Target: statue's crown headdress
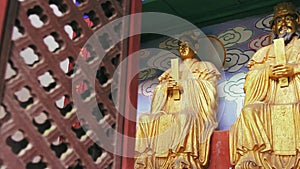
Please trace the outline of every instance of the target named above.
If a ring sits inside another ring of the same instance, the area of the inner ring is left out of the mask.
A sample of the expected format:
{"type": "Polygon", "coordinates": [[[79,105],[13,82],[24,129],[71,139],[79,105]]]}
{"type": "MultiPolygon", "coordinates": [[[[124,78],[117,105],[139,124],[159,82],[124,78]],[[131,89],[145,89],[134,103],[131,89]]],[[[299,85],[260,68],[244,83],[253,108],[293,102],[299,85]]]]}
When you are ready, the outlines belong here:
{"type": "Polygon", "coordinates": [[[179,46],[182,41],[185,42],[187,42],[190,47],[193,46],[195,51],[196,50],[199,48],[198,37],[193,33],[195,32],[189,31],[185,32],[179,37],[179,39],[178,44],[179,46]]]}
{"type": "Polygon", "coordinates": [[[275,19],[281,16],[287,15],[288,14],[295,15],[299,18],[300,16],[298,12],[296,10],[294,5],[292,4],[294,3],[288,2],[284,2],[280,3],[274,7],[274,16],[271,22],[271,28],[274,25],[275,19]]]}

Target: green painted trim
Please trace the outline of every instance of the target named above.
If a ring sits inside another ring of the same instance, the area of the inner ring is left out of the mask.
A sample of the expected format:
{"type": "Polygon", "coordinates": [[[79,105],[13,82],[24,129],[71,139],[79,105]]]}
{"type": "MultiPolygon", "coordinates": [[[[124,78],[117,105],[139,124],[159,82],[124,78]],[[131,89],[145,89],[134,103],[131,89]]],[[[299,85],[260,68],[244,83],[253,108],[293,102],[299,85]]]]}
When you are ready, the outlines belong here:
{"type": "MultiPolygon", "coordinates": [[[[186,7],[182,6],[182,0],[147,0],[143,5],[143,12],[160,12],[172,14],[183,18],[189,21],[195,25],[200,28],[202,27],[226,22],[227,21],[238,19],[242,19],[247,17],[261,15],[266,14],[271,14],[275,5],[283,1],[284,0],[238,0],[230,2],[226,0],[211,0],[214,5],[209,4],[210,8],[200,7],[198,6],[202,3],[208,3],[208,0],[186,0],[185,2],[189,3],[186,7]],[[190,14],[190,11],[197,12],[191,16],[184,16],[185,13],[190,14]],[[236,4],[230,6],[228,4],[236,4]],[[156,9],[155,5],[159,5],[156,9]],[[196,10],[200,8],[203,10],[196,10]],[[190,3],[194,1],[194,4],[190,3]],[[227,2],[225,6],[225,1],[227,2]]],[[[142,42],[144,42],[158,38],[158,36],[148,35],[142,35],[142,42]]],[[[298,8],[300,5],[300,0],[291,0],[298,8]]]]}

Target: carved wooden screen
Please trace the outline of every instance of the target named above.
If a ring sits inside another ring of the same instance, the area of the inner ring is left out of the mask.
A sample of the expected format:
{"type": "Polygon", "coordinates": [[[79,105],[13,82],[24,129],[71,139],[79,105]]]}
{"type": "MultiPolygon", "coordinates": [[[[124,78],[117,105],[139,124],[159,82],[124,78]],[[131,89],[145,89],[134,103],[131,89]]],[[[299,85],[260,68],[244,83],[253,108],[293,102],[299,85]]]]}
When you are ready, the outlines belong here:
{"type": "MultiPolygon", "coordinates": [[[[77,109],[73,102],[72,89],[72,78],[74,74],[74,64],[80,50],[90,36],[104,25],[118,18],[130,13],[131,1],[113,0],[78,0],[76,5],[72,0],[19,0],[20,4],[16,21],[15,20],[12,53],[7,64],[4,97],[0,107],[0,168],[19,169],[51,168],[56,169],[65,168],[69,169],[120,168],[121,164],[120,159],[115,157],[112,152],[107,152],[92,140],[83,129],[84,122],[77,119],[76,113],[77,109]],[[68,28],[72,33],[68,33],[68,28]]],[[[82,50],[83,58],[88,65],[98,67],[95,88],[98,107],[90,107],[85,111],[89,111],[89,117],[94,117],[97,121],[104,120],[112,127],[122,131],[123,126],[118,126],[117,121],[122,121],[122,117],[118,117],[111,99],[111,88],[110,79],[118,64],[127,54],[127,41],[123,41],[114,46],[110,46],[109,39],[114,37],[107,36],[100,44],[109,46],[108,55],[100,65],[93,65],[93,57],[97,57],[92,47],[82,50]],[[99,108],[100,112],[92,111],[99,108]]],[[[83,81],[78,87],[78,95],[82,97],[90,97],[89,84],[83,81]]],[[[103,134],[110,135],[112,131],[107,131],[103,134]]],[[[114,30],[116,35],[121,26],[114,30]]]]}

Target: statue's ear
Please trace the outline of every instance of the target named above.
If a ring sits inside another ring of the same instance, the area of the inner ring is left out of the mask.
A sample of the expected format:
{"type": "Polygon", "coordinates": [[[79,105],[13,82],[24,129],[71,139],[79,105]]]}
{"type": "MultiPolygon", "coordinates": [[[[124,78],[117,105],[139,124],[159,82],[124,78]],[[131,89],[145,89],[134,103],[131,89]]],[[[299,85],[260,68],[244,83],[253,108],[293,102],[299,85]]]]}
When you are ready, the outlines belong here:
{"type": "Polygon", "coordinates": [[[275,19],[273,19],[269,22],[270,25],[270,27],[274,33],[275,29],[275,19]]]}
{"type": "Polygon", "coordinates": [[[297,11],[296,15],[297,15],[296,21],[298,24],[299,26],[300,22],[300,15],[297,11]]]}
{"type": "Polygon", "coordinates": [[[298,32],[300,32],[300,17],[299,19],[300,15],[298,15],[298,17],[296,19],[297,27],[296,25],[298,32]]]}
{"type": "Polygon", "coordinates": [[[274,25],[271,27],[273,33],[274,31],[275,33],[275,25],[274,25]]]}

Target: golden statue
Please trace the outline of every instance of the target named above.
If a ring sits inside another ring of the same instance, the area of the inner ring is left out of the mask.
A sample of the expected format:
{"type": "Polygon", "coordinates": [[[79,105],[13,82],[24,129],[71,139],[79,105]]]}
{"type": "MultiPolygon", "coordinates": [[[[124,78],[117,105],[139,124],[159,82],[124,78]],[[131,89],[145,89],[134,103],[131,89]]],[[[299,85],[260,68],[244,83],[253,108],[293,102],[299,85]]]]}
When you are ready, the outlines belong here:
{"type": "Polygon", "coordinates": [[[141,115],[139,119],[137,132],[135,168],[152,169],[167,169],[171,168],[182,169],[200,169],[207,164],[210,144],[210,138],[214,130],[217,126],[216,115],[217,108],[216,91],[216,87],[217,79],[221,76],[213,64],[206,62],[201,62],[194,58],[195,54],[194,50],[190,48],[196,40],[191,36],[184,35],[179,42],[179,52],[183,61],[179,64],[177,59],[171,61],[171,67],[158,78],[160,83],[155,89],[152,102],[150,114],[141,115]]]}
{"type": "Polygon", "coordinates": [[[284,2],[275,6],[274,17],[271,24],[274,39],[272,44],[262,48],[256,52],[248,64],[249,71],[247,74],[244,87],[245,95],[245,104],[239,117],[230,130],[230,155],[231,163],[238,169],[258,168],[271,169],[283,169],[300,168],[300,86],[300,25],[300,16],[291,2],[284,2]]]}

